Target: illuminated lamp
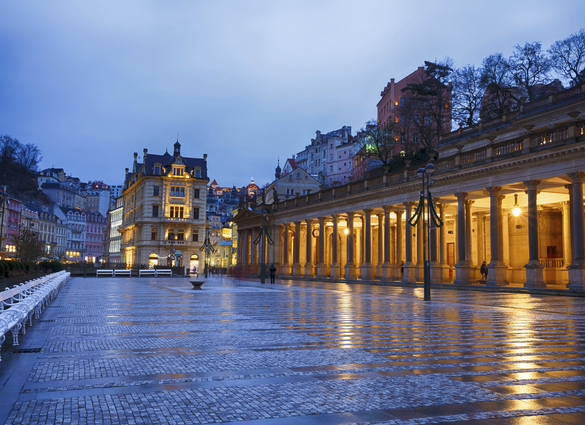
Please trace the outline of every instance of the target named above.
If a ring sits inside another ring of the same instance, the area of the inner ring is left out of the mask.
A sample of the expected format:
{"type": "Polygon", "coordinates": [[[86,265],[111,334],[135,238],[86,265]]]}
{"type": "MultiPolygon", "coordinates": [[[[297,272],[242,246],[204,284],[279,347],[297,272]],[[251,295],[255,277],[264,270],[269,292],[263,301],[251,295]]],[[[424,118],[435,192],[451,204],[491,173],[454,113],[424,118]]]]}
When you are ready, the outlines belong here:
{"type": "Polygon", "coordinates": [[[519,207],[517,199],[519,195],[515,194],[515,202],[514,207],[512,211],[513,215],[516,217],[518,217],[520,215],[521,211],[520,207],[519,207]]]}

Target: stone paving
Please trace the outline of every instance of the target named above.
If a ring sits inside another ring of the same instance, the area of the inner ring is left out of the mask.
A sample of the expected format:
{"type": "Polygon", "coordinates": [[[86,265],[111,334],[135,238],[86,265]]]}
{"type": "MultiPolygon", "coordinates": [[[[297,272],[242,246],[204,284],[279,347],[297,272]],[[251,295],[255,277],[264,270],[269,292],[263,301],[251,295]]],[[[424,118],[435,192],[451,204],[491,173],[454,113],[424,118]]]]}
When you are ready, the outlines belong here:
{"type": "Polygon", "coordinates": [[[245,423],[249,425],[340,424],[585,424],[585,304],[583,298],[527,294],[491,293],[442,289],[433,291],[433,302],[423,302],[422,288],[279,280],[275,286],[254,281],[215,277],[207,280],[202,290],[193,290],[187,278],[72,278],[54,302],[14,348],[4,342],[0,368],[0,423],[16,424],[150,424],[245,423]]]}

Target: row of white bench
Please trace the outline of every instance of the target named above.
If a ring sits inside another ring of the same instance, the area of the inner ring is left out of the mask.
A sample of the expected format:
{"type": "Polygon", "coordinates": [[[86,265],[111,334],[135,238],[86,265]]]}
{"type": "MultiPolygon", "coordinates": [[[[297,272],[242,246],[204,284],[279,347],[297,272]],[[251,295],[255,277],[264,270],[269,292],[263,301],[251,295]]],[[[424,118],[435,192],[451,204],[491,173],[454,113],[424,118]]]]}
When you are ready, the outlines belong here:
{"type": "MultiPolygon", "coordinates": [[[[97,277],[104,276],[114,277],[119,276],[124,276],[131,277],[131,270],[121,269],[99,269],[95,271],[97,277]]],[[[139,277],[148,276],[156,277],[161,276],[172,276],[172,269],[140,269],[139,272],[139,277]]]]}
{"type": "Polygon", "coordinates": [[[12,331],[13,339],[13,345],[18,345],[18,337],[19,333],[26,334],[26,323],[29,322],[30,327],[34,318],[38,319],[43,310],[57,295],[62,286],[66,283],[70,276],[70,273],[62,271],[38,279],[17,285],[12,288],[7,288],[0,293],[0,346],[5,340],[5,334],[12,331]]]}

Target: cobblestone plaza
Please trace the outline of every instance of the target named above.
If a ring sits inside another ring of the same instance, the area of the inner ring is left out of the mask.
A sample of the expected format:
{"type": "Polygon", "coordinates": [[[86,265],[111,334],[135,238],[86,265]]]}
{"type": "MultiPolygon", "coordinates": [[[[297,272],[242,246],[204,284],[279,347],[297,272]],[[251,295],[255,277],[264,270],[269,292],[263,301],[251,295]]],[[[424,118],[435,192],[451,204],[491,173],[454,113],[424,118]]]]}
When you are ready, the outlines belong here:
{"type": "Polygon", "coordinates": [[[252,425],[333,424],[585,424],[585,348],[583,344],[585,317],[583,298],[512,293],[493,293],[449,289],[433,290],[433,302],[422,302],[422,288],[279,280],[276,285],[217,277],[208,279],[202,290],[193,290],[187,278],[72,278],[40,319],[13,349],[6,341],[0,364],[0,423],[17,424],[153,424],[244,423],[252,425]]]}

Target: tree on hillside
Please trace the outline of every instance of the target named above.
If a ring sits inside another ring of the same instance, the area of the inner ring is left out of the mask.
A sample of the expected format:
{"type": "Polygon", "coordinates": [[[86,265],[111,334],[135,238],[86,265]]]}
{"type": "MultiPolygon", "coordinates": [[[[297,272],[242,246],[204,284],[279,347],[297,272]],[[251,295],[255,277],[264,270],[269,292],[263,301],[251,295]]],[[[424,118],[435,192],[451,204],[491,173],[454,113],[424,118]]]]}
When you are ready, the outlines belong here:
{"type": "Polygon", "coordinates": [[[422,81],[415,83],[409,83],[402,91],[408,99],[408,103],[413,110],[413,125],[418,131],[418,143],[428,148],[438,145],[443,134],[451,131],[451,88],[449,81],[453,71],[453,60],[448,58],[440,62],[433,62],[425,61],[425,75],[422,81]]]}
{"type": "Polygon", "coordinates": [[[41,160],[40,151],[34,144],[21,144],[18,140],[6,135],[0,137],[0,185],[6,185],[10,193],[15,194],[22,194],[36,190],[36,174],[38,169],[38,165],[41,160]]]}
{"type": "Polygon", "coordinates": [[[514,82],[514,78],[508,60],[500,53],[490,55],[482,61],[480,84],[485,89],[480,112],[480,119],[488,119],[503,115],[507,110],[515,109],[517,103],[519,99],[515,97],[514,82]]]}
{"type": "Polygon", "coordinates": [[[473,65],[468,65],[464,67],[457,69],[453,74],[452,78],[453,82],[452,105],[452,117],[456,122],[466,126],[471,126],[475,124],[479,121],[479,115],[482,97],[485,89],[481,83],[481,69],[477,68],[473,65]]]}
{"type": "Polygon", "coordinates": [[[526,94],[529,101],[535,100],[535,86],[538,84],[547,84],[551,81],[549,75],[551,68],[551,64],[549,59],[543,51],[540,42],[534,42],[532,43],[526,43],[522,46],[518,44],[514,46],[515,50],[509,61],[510,70],[517,86],[521,88],[526,94]]]}
{"type": "Polygon", "coordinates": [[[396,142],[394,138],[394,125],[386,128],[379,125],[373,120],[367,122],[365,127],[359,131],[356,137],[356,153],[361,161],[372,159],[384,166],[388,166],[392,158],[392,152],[396,142]]]}
{"type": "Polygon", "coordinates": [[[13,242],[15,247],[16,255],[20,260],[25,262],[30,261],[34,261],[43,256],[44,252],[43,250],[44,244],[40,239],[39,234],[31,229],[24,228],[20,231],[19,235],[14,238],[13,242]]]}
{"type": "Polygon", "coordinates": [[[585,84],[585,30],[581,29],[580,31],[561,41],[557,41],[550,47],[548,51],[550,58],[552,68],[563,78],[568,79],[574,86],[585,84]]]}

